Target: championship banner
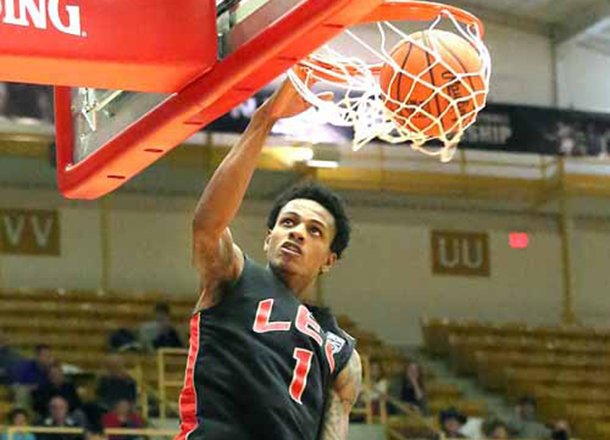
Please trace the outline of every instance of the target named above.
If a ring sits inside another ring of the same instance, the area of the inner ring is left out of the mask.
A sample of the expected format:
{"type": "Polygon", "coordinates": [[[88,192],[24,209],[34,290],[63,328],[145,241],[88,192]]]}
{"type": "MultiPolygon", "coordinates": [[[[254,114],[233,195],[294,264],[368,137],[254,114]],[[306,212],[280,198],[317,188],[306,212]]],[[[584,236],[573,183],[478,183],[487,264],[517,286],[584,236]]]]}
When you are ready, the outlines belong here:
{"type": "MultiPolygon", "coordinates": [[[[605,159],[610,152],[610,115],[538,107],[496,104],[489,104],[478,116],[477,122],[466,131],[461,143],[460,148],[517,153],[521,152],[545,155],[584,156],[597,156],[605,159]]],[[[335,127],[325,123],[310,113],[302,116],[279,122],[273,133],[280,135],[284,134],[303,137],[315,134],[318,142],[350,142],[352,134],[349,129],[342,127],[335,127]]],[[[257,107],[270,95],[272,91],[263,91],[205,128],[208,131],[240,133],[244,130],[257,107]]]]}
{"type": "Polygon", "coordinates": [[[476,123],[466,131],[461,146],[465,148],[481,149],[492,151],[523,152],[547,155],[578,156],[596,156],[605,159],[610,151],[610,115],[544,108],[521,106],[491,104],[480,113],[476,123]]]}
{"type": "Polygon", "coordinates": [[[60,256],[60,235],[59,216],[57,211],[51,210],[0,209],[0,254],[15,255],[46,256],[60,256]]]}
{"type": "MultiPolygon", "coordinates": [[[[498,104],[489,104],[478,116],[476,123],[467,130],[461,143],[460,148],[517,153],[521,152],[547,155],[607,157],[610,153],[610,114],[583,112],[538,107],[498,104]]],[[[29,124],[36,120],[46,124],[52,121],[51,91],[50,87],[9,83],[0,83],[0,119],[18,124],[24,119],[29,124]]],[[[332,126],[312,111],[297,117],[278,121],[272,133],[297,140],[325,143],[351,143],[352,133],[349,128],[332,126]]],[[[268,88],[260,92],[206,127],[206,131],[237,133],[243,132],[257,107],[274,92],[268,88]]]]}

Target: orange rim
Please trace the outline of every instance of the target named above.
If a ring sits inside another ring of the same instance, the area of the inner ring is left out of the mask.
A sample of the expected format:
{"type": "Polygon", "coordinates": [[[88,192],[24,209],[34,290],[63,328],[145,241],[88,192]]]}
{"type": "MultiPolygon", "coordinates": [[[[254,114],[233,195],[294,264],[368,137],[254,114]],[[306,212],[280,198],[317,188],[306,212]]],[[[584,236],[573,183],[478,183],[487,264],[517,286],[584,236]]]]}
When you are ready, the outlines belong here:
{"type": "Polygon", "coordinates": [[[377,8],[359,23],[362,24],[384,21],[431,21],[435,19],[444,12],[448,12],[458,21],[464,24],[477,28],[480,37],[484,37],[484,26],[481,20],[469,12],[457,7],[438,3],[423,1],[391,1],[386,2],[377,8]]]}
{"type": "Polygon", "coordinates": [[[444,12],[448,12],[458,21],[464,24],[478,28],[479,35],[482,39],[485,32],[485,28],[482,21],[469,12],[454,6],[446,5],[439,3],[416,1],[387,1],[376,9],[362,20],[359,24],[372,23],[379,21],[431,21],[435,19],[444,12]]]}
{"type": "MultiPolygon", "coordinates": [[[[298,63],[298,68],[302,73],[302,75],[306,75],[307,71],[314,70],[309,66],[314,65],[316,69],[316,75],[319,79],[321,77],[328,81],[338,83],[344,83],[348,81],[345,75],[346,71],[350,77],[354,77],[358,75],[361,69],[352,65],[344,64],[341,68],[329,62],[311,56],[298,63]]],[[[383,63],[376,64],[367,66],[369,71],[374,75],[378,76],[382,70],[383,63]]]]}
{"type": "MultiPolygon", "coordinates": [[[[459,22],[476,28],[480,37],[484,36],[484,25],[476,16],[460,8],[444,4],[424,1],[396,1],[389,0],[377,8],[357,24],[364,24],[382,21],[433,21],[445,12],[449,13],[459,22]]],[[[360,69],[346,63],[340,68],[332,63],[313,56],[309,56],[294,67],[301,78],[311,67],[307,66],[313,64],[318,68],[317,75],[328,81],[341,84],[349,81],[344,75],[346,71],[352,77],[357,75],[360,69]]],[[[372,74],[378,76],[382,68],[382,63],[368,65],[372,74]]]]}

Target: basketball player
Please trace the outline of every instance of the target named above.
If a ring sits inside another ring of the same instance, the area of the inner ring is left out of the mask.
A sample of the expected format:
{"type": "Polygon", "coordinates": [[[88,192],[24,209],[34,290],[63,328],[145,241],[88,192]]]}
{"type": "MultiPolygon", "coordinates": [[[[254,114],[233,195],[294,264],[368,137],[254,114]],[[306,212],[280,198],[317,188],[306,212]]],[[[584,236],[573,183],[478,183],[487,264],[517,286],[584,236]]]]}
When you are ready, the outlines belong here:
{"type": "Polygon", "coordinates": [[[352,339],[338,327],[335,319],[326,308],[312,306],[316,281],[319,275],[330,271],[349,242],[349,222],[339,198],[326,188],[311,184],[293,188],[278,199],[269,216],[267,234],[263,245],[268,259],[265,267],[254,262],[234,243],[228,227],[239,209],[266,139],[273,125],[278,119],[298,114],[310,107],[287,81],[254,115],[249,126],[215,172],[200,198],[193,220],[194,263],[201,277],[201,294],[190,327],[190,346],[183,390],[180,397],[181,431],[176,440],[339,440],[347,438],[349,414],[359,393],[361,382],[361,364],[352,339]]]}

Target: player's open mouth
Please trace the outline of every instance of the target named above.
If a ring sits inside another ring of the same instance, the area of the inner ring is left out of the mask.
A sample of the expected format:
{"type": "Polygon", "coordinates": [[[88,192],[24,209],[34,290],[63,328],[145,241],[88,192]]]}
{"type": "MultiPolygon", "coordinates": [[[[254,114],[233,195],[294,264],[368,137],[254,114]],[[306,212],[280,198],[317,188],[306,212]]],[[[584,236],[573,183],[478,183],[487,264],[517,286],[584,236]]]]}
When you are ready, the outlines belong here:
{"type": "Polygon", "coordinates": [[[285,242],[281,247],[281,252],[293,255],[298,255],[298,256],[302,255],[302,252],[300,248],[296,245],[292,243],[288,242],[285,242]]]}

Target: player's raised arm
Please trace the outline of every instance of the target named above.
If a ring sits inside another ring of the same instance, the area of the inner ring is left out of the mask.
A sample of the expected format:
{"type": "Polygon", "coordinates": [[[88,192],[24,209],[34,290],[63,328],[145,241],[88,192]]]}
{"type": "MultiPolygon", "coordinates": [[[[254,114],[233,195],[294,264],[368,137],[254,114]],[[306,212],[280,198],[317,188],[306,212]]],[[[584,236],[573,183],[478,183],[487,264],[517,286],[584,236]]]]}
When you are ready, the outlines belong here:
{"type": "Polygon", "coordinates": [[[339,374],[336,379],[329,396],[330,400],[326,410],[322,432],[320,440],[347,440],[348,436],[349,420],[350,413],[361,391],[362,373],[361,361],[358,353],[354,351],[347,365],[339,374]]]}
{"type": "Polygon", "coordinates": [[[280,118],[293,116],[307,109],[310,105],[300,97],[290,82],[286,81],[256,112],[246,130],[224,159],[211,178],[198,202],[193,220],[193,253],[194,263],[203,278],[203,286],[207,287],[220,281],[234,279],[239,276],[243,263],[241,251],[234,245],[228,227],[239,209],[257,164],[258,158],[273,125],[280,118]]]}

